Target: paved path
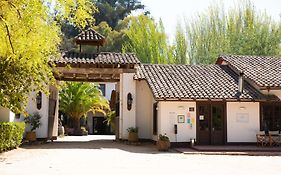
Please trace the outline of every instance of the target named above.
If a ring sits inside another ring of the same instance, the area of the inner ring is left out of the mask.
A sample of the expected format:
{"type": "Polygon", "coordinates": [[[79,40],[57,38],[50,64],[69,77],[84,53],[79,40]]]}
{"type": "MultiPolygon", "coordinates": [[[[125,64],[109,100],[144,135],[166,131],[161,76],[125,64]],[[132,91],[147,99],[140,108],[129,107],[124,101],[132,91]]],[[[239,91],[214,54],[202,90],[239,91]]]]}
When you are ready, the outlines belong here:
{"type": "Polygon", "coordinates": [[[158,174],[162,175],[167,174],[178,175],[182,174],[187,175],[205,174],[212,175],[240,175],[244,174],[265,175],[263,174],[277,175],[281,175],[281,157],[249,156],[234,156],[212,155],[187,155],[174,152],[160,153],[156,150],[155,146],[147,143],[139,146],[129,145],[122,143],[112,142],[112,137],[108,136],[104,137],[91,136],[89,137],[66,137],[57,142],[39,145],[28,146],[0,154],[0,175],[70,175],[74,174],[89,175],[103,175],[107,174],[114,175],[124,174],[139,175],[158,174]]]}

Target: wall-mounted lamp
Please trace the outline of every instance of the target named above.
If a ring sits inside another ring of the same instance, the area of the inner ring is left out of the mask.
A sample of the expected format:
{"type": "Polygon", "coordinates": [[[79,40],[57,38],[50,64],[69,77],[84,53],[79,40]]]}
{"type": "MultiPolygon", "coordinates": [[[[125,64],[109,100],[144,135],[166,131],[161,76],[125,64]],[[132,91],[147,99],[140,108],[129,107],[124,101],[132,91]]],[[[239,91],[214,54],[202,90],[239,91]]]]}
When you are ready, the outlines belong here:
{"type": "Polygon", "coordinates": [[[240,105],[240,110],[245,110],[246,108],[247,107],[241,106],[240,105]]]}
{"type": "Polygon", "coordinates": [[[132,107],[133,100],[132,95],[133,94],[129,93],[127,95],[127,109],[130,111],[132,107]]]}
{"type": "Polygon", "coordinates": [[[183,106],[178,106],[178,109],[183,110],[186,108],[183,106]]]}
{"type": "Polygon", "coordinates": [[[36,96],[36,105],[38,110],[40,110],[42,106],[42,93],[40,90],[36,96]]]}

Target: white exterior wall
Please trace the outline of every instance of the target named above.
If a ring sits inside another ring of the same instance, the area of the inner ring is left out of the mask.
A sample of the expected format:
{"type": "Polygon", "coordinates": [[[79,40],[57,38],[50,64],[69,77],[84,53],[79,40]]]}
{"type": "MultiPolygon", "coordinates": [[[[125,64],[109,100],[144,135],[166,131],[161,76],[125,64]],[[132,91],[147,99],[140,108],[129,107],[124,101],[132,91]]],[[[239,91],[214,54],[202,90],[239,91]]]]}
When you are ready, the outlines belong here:
{"type": "Polygon", "coordinates": [[[107,83],[102,82],[99,82],[95,84],[105,84],[105,98],[108,100],[112,99],[111,98],[112,89],[113,90],[117,89],[116,88],[116,84],[118,83],[111,83],[105,82],[107,83]]]}
{"type": "Polygon", "coordinates": [[[260,127],[260,111],[259,102],[227,102],[227,142],[256,142],[256,133],[259,131],[260,127]]]}
{"type": "Polygon", "coordinates": [[[0,107],[0,122],[13,122],[15,118],[15,115],[10,109],[2,107],[1,105],[0,107]]]}
{"type": "Polygon", "coordinates": [[[158,134],[165,134],[169,137],[171,142],[189,142],[191,138],[196,138],[196,102],[170,102],[167,101],[163,102],[159,102],[158,105],[158,134]],[[185,122],[183,123],[178,123],[177,115],[184,115],[185,117],[185,122]],[[191,120],[195,123],[192,123],[192,128],[187,122],[187,117],[188,113],[190,114],[191,120]],[[174,133],[174,125],[177,124],[178,131],[176,136],[174,133]],[[191,107],[195,108],[193,112],[189,112],[189,107],[191,107]]]}
{"type": "Polygon", "coordinates": [[[132,127],[136,127],[136,80],[133,79],[133,78],[135,74],[133,73],[122,73],[120,76],[120,116],[119,121],[120,119],[119,126],[120,130],[119,131],[119,138],[123,139],[127,139],[128,137],[128,135],[127,128],[132,127]],[[129,111],[127,108],[127,94],[130,93],[131,93],[133,98],[132,109],[129,111]]]}
{"type": "MultiPolygon", "coordinates": [[[[49,114],[48,116],[49,106],[49,99],[43,92],[42,95],[42,106],[40,110],[37,109],[36,100],[36,95],[37,94],[33,93],[29,96],[27,107],[26,110],[28,114],[33,114],[36,112],[38,112],[41,116],[41,126],[37,129],[36,130],[36,134],[37,138],[47,138],[48,136],[48,120],[49,114]]],[[[29,129],[29,127],[26,127],[27,132],[29,129]]],[[[23,117],[21,117],[21,120],[23,120],[23,117]]]]}
{"type": "Polygon", "coordinates": [[[267,95],[268,94],[276,95],[280,100],[281,98],[281,89],[279,90],[272,90],[268,91],[266,90],[262,90],[262,93],[267,95]]]}
{"type": "Polygon", "coordinates": [[[155,101],[153,97],[152,93],[148,86],[146,81],[144,80],[140,80],[142,81],[136,81],[136,125],[138,128],[138,134],[139,138],[144,139],[152,139],[153,131],[153,104],[155,101]]]}

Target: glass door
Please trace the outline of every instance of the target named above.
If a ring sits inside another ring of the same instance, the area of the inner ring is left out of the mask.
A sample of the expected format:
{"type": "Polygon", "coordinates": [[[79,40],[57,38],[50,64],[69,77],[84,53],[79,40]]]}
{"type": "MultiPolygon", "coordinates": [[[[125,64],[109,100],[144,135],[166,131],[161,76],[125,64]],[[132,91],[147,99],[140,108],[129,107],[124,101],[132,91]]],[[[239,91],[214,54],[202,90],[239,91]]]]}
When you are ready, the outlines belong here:
{"type": "Polygon", "coordinates": [[[202,104],[204,103],[197,105],[197,119],[198,123],[197,128],[197,139],[196,139],[198,144],[203,145],[210,144],[210,118],[209,105],[207,104],[202,104]]]}
{"type": "Polygon", "coordinates": [[[211,125],[212,125],[211,132],[211,143],[214,145],[219,145],[224,143],[224,112],[223,108],[224,108],[223,104],[212,104],[211,107],[211,116],[212,120],[211,125]]]}

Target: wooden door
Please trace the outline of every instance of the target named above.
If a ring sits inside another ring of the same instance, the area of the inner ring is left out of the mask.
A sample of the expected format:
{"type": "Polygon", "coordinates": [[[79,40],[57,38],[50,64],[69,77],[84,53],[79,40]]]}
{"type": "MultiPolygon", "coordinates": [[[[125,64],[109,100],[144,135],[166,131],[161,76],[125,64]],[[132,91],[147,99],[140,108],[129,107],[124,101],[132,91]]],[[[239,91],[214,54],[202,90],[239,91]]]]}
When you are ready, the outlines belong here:
{"type": "Polygon", "coordinates": [[[205,103],[201,103],[197,105],[197,139],[196,139],[198,144],[202,145],[206,145],[210,144],[210,129],[211,125],[210,120],[210,116],[209,105],[205,103]]]}
{"type": "Polygon", "coordinates": [[[224,105],[220,103],[216,104],[212,104],[211,107],[211,144],[214,145],[219,145],[224,144],[224,105]]]}
{"type": "Polygon", "coordinates": [[[225,106],[224,103],[213,102],[209,103],[205,102],[207,103],[197,103],[197,143],[201,145],[220,145],[225,143],[225,135],[226,137],[225,130],[225,109],[224,111],[225,106]]]}

